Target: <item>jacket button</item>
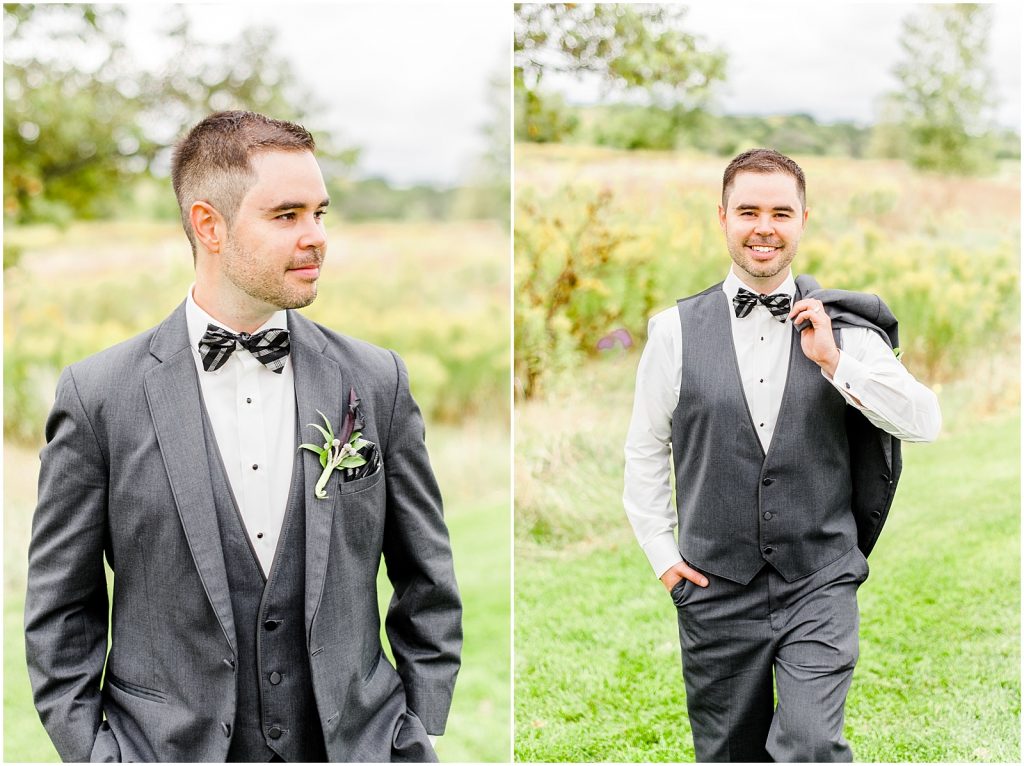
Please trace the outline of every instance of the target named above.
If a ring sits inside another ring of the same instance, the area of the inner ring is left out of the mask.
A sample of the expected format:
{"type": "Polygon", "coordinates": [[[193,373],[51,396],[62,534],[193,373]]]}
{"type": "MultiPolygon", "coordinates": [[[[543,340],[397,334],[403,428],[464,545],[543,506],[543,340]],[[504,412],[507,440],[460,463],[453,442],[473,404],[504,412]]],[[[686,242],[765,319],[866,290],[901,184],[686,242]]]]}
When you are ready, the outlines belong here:
{"type": "Polygon", "coordinates": [[[771,554],[773,552],[773,548],[770,546],[768,546],[763,549],[763,551],[767,556],[767,554],[771,554]]]}
{"type": "Polygon", "coordinates": [[[771,512],[765,512],[762,517],[766,520],[770,520],[773,516],[771,512]]]}
{"type": "Polygon", "coordinates": [[[223,663],[233,671],[235,670],[235,661],[231,658],[224,658],[223,663]]]}
{"type": "Polygon", "coordinates": [[[275,671],[270,674],[269,679],[271,684],[276,685],[280,683],[282,679],[281,674],[275,671]]]}
{"type": "Polygon", "coordinates": [[[265,621],[264,626],[267,631],[272,631],[276,629],[282,621],[273,619],[269,619],[265,621]]]}
{"type": "Polygon", "coordinates": [[[275,740],[280,738],[283,732],[281,728],[275,725],[270,728],[267,733],[270,738],[275,740]]]}
{"type": "Polygon", "coordinates": [[[774,481],[774,479],[770,477],[767,477],[763,479],[762,484],[765,486],[770,486],[774,481]]]}
{"type": "Polygon", "coordinates": [[[881,512],[877,510],[871,512],[871,516],[875,519],[879,519],[881,516],[881,512]]]}
{"type": "Polygon", "coordinates": [[[221,722],[221,727],[223,732],[226,737],[230,738],[231,734],[231,725],[226,722],[221,722]]]}

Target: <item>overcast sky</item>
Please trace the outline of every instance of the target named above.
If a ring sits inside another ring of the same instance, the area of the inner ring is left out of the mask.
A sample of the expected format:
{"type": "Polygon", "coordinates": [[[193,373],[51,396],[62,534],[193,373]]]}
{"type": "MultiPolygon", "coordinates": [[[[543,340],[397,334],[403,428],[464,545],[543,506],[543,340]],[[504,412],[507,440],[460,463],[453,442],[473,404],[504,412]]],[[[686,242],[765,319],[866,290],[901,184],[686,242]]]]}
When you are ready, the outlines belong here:
{"type": "MultiPolygon", "coordinates": [[[[688,30],[704,36],[711,45],[723,48],[728,54],[728,80],[717,89],[716,112],[739,114],[809,113],[821,121],[851,120],[866,124],[874,121],[879,96],[898,86],[890,71],[902,55],[898,43],[903,18],[920,5],[888,3],[760,3],[727,1],[690,3],[685,23],[688,30]]],[[[999,105],[997,120],[1004,126],[1021,129],[1021,13],[1019,3],[995,3],[989,54],[999,105]]],[[[545,85],[554,84],[573,103],[591,103],[601,100],[598,83],[546,76],[545,85]]]]}
{"type": "MultiPolygon", "coordinates": [[[[328,122],[346,144],[362,148],[358,170],[365,175],[381,175],[400,185],[421,182],[450,185],[462,179],[486,146],[480,128],[493,118],[488,103],[488,81],[500,72],[508,71],[511,53],[512,5],[504,2],[450,3],[397,2],[312,4],[280,2],[276,4],[188,4],[194,35],[201,40],[220,41],[236,38],[243,26],[268,26],[277,31],[277,51],[292,62],[297,79],[329,107],[328,122]]],[[[144,59],[160,62],[162,44],[153,31],[160,26],[161,4],[131,7],[132,48],[144,59]]]]}

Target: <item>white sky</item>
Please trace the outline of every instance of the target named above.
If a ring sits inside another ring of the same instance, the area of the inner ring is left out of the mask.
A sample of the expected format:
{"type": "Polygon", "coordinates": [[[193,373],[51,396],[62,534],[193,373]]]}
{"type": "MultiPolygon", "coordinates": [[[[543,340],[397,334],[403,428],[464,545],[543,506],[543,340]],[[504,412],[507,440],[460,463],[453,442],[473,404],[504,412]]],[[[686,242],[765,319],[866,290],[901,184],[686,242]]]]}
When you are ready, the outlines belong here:
{"type": "MultiPolygon", "coordinates": [[[[690,3],[685,22],[687,30],[704,36],[707,42],[728,52],[728,80],[719,86],[715,102],[716,112],[747,115],[805,112],[822,121],[852,120],[865,124],[874,121],[879,96],[898,86],[890,71],[902,55],[898,43],[902,19],[916,8],[914,3],[760,3],[727,1],[690,3]]],[[[1018,3],[995,3],[989,54],[999,103],[997,121],[1004,126],[1021,129],[1021,9],[1018,3]]],[[[546,76],[545,85],[552,85],[574,103],[593,103],[602,100],[598,83],[546,76]]]]}
{"type": "MultiPolygon", "coordinates": [[[[382,2],[366,3],[188,4],[193,33],[199,40],[221,41],[236,37],[244,26],[269,26],[277,31],[277,51],[291,61],[297,79],[330,108],[326,123],[340,135],[342,145],[357,145],[362,151],[357,171],[363,175],[381,175],[398,184],[423,182],[447,185],[459,182],[486,146],[480,128],[491,119],[487,97],[489,79],[510,67],[512,24],[511,3],[464,3],[382,2]]],[[[131,7],[132,48],[143,62],[160,60],[162,45],[154,32],[161,19],[161,4],[146,4],[131,7]]]]}

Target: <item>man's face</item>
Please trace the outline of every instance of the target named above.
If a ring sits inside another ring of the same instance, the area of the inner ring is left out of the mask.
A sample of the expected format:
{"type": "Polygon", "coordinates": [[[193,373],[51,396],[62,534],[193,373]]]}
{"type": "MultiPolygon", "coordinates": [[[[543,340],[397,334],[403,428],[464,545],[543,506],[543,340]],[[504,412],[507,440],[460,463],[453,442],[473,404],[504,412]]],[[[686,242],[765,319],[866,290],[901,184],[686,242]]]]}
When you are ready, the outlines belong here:
{"type": "Polygon", "coordinates": [[[736,175],[724,209],[719,207],[719,219],[732,260],[754,286],[774,288],[773,279],[787,270],[794,257],[809,213],[801,205],[795,177],[785,173],[766,173],[741,172],[736,175]]]}
{"type": "Polygon", "coordinates": [[[312,303],[317,293],[317,282],[326,250],[326,239],[323,219],[329,200],[319,167],[313,155],[304,151],[271,151],[255,154],[250,160],[257,179],[243,198],[221,253],[223,277],[242,293],[250,297],[258,308],[270,310],[304,307],[312,303]]]}

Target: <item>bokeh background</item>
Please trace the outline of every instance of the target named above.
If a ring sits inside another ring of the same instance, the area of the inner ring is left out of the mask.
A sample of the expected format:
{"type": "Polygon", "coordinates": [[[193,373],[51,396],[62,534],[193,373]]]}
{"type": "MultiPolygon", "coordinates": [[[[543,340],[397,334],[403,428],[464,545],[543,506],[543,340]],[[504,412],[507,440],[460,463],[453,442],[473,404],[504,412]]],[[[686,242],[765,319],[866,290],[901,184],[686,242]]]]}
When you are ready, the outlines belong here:
{"type": "MultiPolygon", "coordinates": [[[[182,132],[212,110],[243,107],[302,122],[315,134],[332,204],[328,219],[329,255],[318,299],[304,314],[333,328],[397,350],[409,364],[413,393],[426,414],[428,446],[444,497],[465,610],[465,651],[447,733],[437,747],[443,761],[506,761],[510,756],[510,680],[509,251],[510,12],[504,5],[364,4],[326,5],[4,5],[4,761],[53,761],[57,757],[33,709],[25,665],[22,619],[27,550],[43,426],[63,366],[157,324],[184,298],[194,272],[168,177],[170,146],[182,132]]],[[[391,588],[381,575],[381,602],[386,604],[391,588]]]]}
{"type": "Polygon", "coordinates": [[[879,293],[900,319],[905,365],[940,397],[945,425],[937,444],[904,446],[905,471],[885,530],[871,557],[872,575],[860,592],[861,652],[846,710],[846,733],[859,761],[1016,761],[1020,753],[1020,484],[1019,479],[1020,9],[1009,5],[790,4],[700,3],[687,6],[561,4],[517,5],[515,25],[515,619],[516,759],[524,761],[692,761],[674,607],[653,574],[621,509],[623,446],[631,409],[635,372],[650,315],[724,278],[730,263],[716,216],[722,173],[730,158],[751,147],[768,146],[793,156],[807,173],[810,218],[793,270],[814,274],[824,286],[879,293]]]}

